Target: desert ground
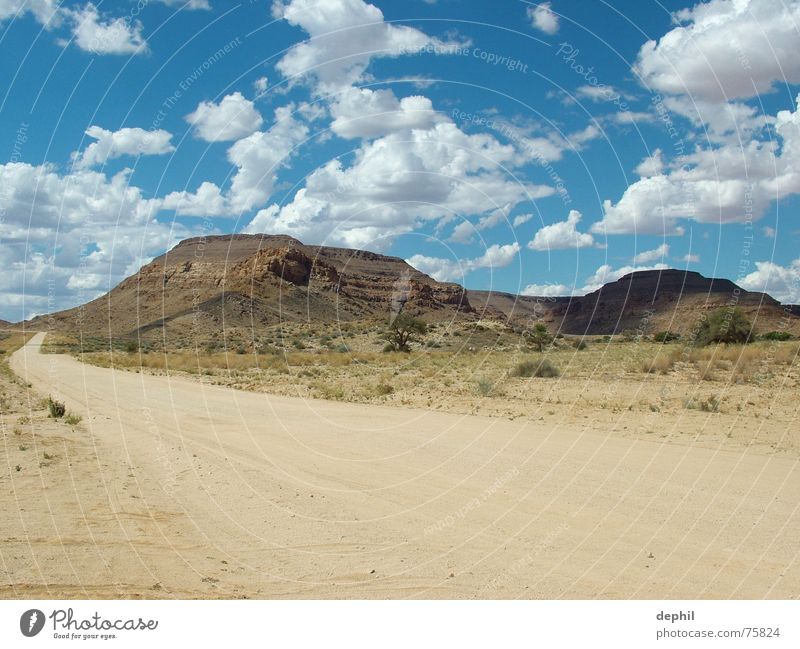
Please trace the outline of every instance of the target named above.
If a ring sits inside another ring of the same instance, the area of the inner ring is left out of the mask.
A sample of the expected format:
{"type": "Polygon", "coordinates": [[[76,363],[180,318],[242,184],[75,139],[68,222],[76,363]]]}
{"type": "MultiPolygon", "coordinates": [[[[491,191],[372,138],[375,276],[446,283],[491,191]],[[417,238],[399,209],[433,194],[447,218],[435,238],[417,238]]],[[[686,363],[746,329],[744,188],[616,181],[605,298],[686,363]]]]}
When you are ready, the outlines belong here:
{"type": "Polygon", "coordinates": [[[503,342],[426,349],[410,355],[380,353],[353,336],[334,347],[298,333],[281,355],[243,347],[229,353],[213,349],[99,351],[83,354],[39,353],[45,337],[41,332],[12,354],[1,377],[4,469],[0,484],[4,516],[0,521],[0,596],[8,598],[74,597],[265,598],[795,598],[800,590],[800,488],[797,344],[785,343],[687,352],[679,346],[593,341],[583,350],[567,344],[543,354],[560,370],[554,378],[518,376],[519,363],[541,356],[503,342]],[[47,417],[47,395],[66,403],[67,417],[47,417]]]}

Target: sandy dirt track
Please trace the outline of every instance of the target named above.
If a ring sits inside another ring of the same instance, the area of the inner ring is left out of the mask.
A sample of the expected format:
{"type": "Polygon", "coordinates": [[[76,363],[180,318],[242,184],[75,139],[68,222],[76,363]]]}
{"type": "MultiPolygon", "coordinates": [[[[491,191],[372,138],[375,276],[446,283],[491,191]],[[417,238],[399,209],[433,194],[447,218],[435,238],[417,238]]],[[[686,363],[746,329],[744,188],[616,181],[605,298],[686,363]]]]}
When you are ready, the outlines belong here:
{"type": "Polygon", "coordinates": [[[41,333],[12,357],[11,367],[41,393],[62,397],[70,411],[83,415],[82,439],[58,470],[38,479],[11,478],[20,529],[2,542],[4,557],[26,557],[25,571],[15,567],[0,596],[21,597],[486,598],[795,598],[800,592],[800,467],[796,458],[624,438],[536,422],[271,396],[200,384],[195,381],[98,368],[66,356],[40,355],[41,333]]]}

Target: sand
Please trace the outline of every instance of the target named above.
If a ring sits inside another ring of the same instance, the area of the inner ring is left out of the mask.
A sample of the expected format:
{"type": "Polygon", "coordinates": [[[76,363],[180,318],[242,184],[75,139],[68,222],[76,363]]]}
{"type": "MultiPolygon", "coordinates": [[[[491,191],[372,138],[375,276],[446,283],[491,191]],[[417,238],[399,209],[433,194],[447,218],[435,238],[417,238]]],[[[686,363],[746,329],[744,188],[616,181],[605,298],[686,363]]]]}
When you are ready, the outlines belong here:
{"type": "Polygon", "coordinates": [[[11,513],[0,527],[1,597],[502,598],[794,598],[800,591],[800,466],[797,459],[748,448],[717,448],[606,434],[580,424],[455,414],[390,406],[353,404],[244,392],[182,378],[149,375],[86,365],[67,355],[40,355],[41,333],[12,357],[11,367],[40,393],[56,396],[84,419],[76,428],[62,427],[62,462],[36,471],[8,472],[2,483],[2,506],[11,513]]]}

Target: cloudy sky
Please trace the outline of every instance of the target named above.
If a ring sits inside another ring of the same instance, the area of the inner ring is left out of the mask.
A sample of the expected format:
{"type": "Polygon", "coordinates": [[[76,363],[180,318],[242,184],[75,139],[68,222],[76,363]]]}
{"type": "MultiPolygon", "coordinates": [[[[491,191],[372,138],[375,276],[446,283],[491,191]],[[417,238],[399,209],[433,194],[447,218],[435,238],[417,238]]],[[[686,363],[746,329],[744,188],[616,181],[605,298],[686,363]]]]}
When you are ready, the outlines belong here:
{"type": "Polygon", "coordinates": [[[288,233],[303,241],[368,249],[399,255],[435,277],[477,288],[542,295],[581,294],[636,268],[679,267],[727,278],[785,301],[800,302],[800,119],[796,103],[800,85],[800,0],[717,0],[696,4],[642,0],[555,0],[551,2],[435,0],[260,0],[239,3],[210,0],[110,1],[0,0],[0,264],[0,318],[16,320],[85,302],[105,291],[184,237],[222,233],[288,233]]]}

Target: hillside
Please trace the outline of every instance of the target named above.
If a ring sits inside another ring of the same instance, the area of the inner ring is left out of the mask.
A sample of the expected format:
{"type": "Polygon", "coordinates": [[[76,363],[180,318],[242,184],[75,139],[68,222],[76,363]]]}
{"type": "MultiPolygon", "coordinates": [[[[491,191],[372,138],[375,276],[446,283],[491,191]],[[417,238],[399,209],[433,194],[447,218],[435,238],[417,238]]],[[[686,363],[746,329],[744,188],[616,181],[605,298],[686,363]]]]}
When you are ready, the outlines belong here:
{"type": "Polygon", "coordinates": [[[201,336],[225,328],[256,328],[283,322],[333,323],[367,319],[388,320],[390,313],[402,309],[432,320],[452,318],[455,314],[472,312],[464,288],[454,284],[440,283],[414,269],[401,259],[365,251],[306,245],[288,236],[252,235],[239,234],[185,240],[126,279],[110,292],[83,306],[56,314],[54,320],[56,329],[81,330],[90,334],[124,336],[147,335],[165,329],[171,335],[196,334],[201,336]]]}
{"type": "MultiPolygon", "coordinates": [[[[63,331],[79,331],[91,336],[133,337],[204,338],[225,331],[251,332],[280,323],[306,323],[325,325],[358,321],[385,322],[401,308],[430,322],[487,319],[509,324],[515,331],[541,320],[554,332],[575,335],[605,335],[631,331],[645,334],[666,329],[687,335],[702,313],[735,303],[755,324],[757,331],[786,330],[800,335],[800,319],[794,306],[782,306],[767,294],[745,291],[727,279],[709,279],[693,271],[673,270],[634,272],[582,297],[535,297],[496,292],[466,290],[456,284],[438,282],[398,258],[360,250],[308,245],[285,235],[236,235],[187,239],[142,268],[105,295],[81,307],[54,314],[47,324],[63,331]]],[[[39,318],[25,325],[35,329],[39,318]]]]}
{"type": "Polygon", "coordinates": [[[544,321],[551,330],[574,335],[607,335],[629,331],[646,334],[666,330],[684,334],[689,334],[702,314],[726,306],[738,306],[754,324],[756,331],[786,330],[796,334],[800,333],[800,317],[791,305],[784,306],[765,293],[746,291],[727,279],[707,278],[696,272],[673,269],[633,272],[584,296],[574,297],[528,297],[468,290],[468,297],[473,305],[485,308],[487,312],[520,324],[531,319],[544,321]]]}

